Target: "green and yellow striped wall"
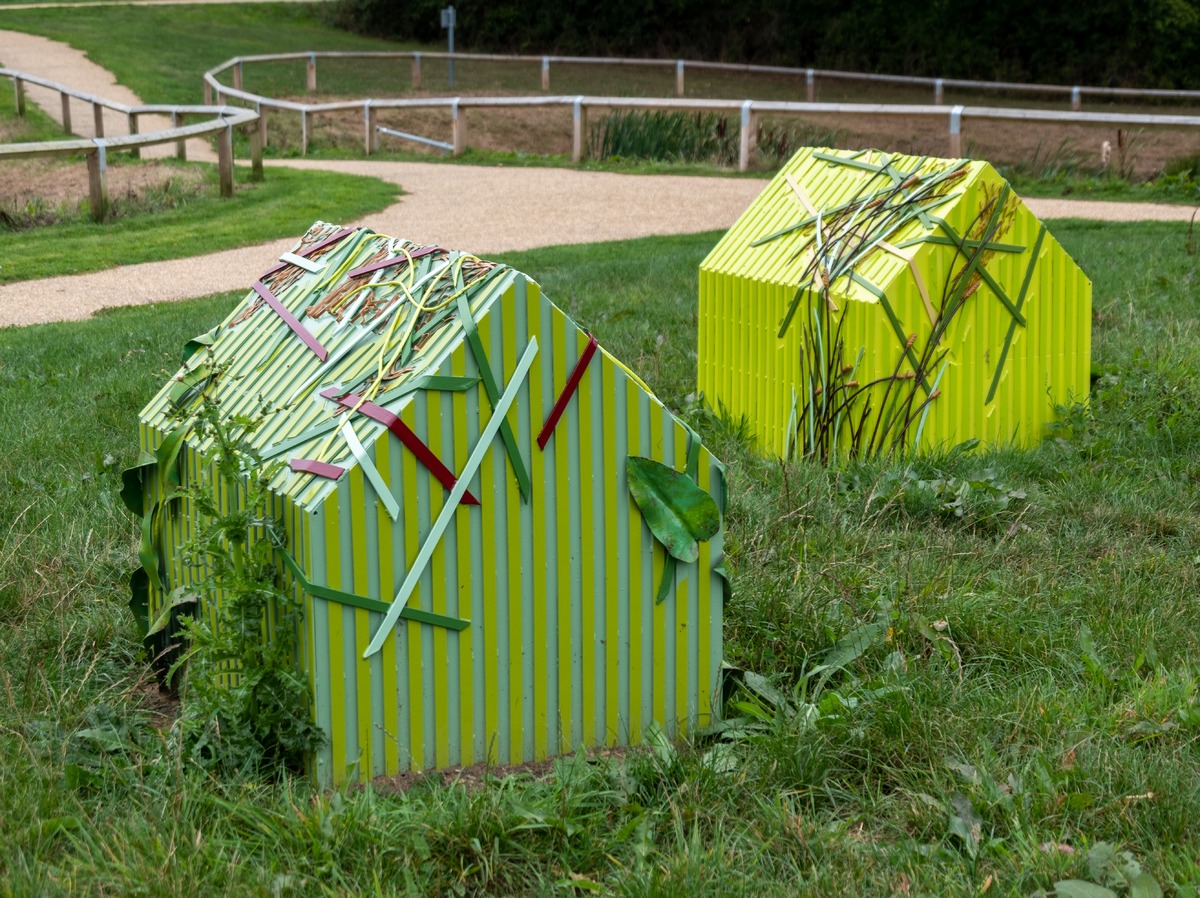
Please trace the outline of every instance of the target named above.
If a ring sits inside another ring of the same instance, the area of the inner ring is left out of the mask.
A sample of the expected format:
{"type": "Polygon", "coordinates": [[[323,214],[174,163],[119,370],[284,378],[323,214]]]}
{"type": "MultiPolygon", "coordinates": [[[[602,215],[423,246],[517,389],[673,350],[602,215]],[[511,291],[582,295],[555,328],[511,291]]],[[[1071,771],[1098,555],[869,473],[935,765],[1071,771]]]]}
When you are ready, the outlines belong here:
{"type": "Polygon", "coordinates": [[[901,356],[906,338],[916,335],[917,347],[930,338],[944,290],[966,263],[959,245],[989,199],[1002,198],[1005,217],[979,270],[980,283],[946,331],[941,344],[948,350],[944,375],[920,436],[923,451],[976,438],[987,444],[1036,445],[1059,404],[1085,400],[1090,385],[1091,281],[988,163],[935,159],[870,151],[852,152],[805,148],[794,156],[701,263],[699,284],[699,388],[710,403],[747,416],[763,451],[782,456],[790,445],[797,397],[809,394],[803,361],[804,329],[794,321],[780,337],[780,328],[810,260],[816,222],[893,188],[941,174],[952,176],[945,202],[906,223],[857,262],[852,274],[829,285],[850,362],[863,350],[855,378],[864,383],[912,368],[901,356]],[[1019,308],[1026,322],[1019,325],[1008,307],[1019,308]]]}
{"type": "MultiPolygon", "coordinates": [[[[537,353],[506,417],[531,488],[523,498],[514,463],[498,435],[467,486],[479,505],[459,504],[428,561],[403,614],[376,653],[366,651],[447,502],[448,490],[382,423],[350,415],[369,464],[359,463],[331,433],[332,405],[318,396],[332,378],[319,374],[322,363],[265,311],[254,311],[253,295],[206,339],[206,354],[220,374],[211,384],[227,416],[271,407],[254,439],[263,457],[317,457],[323,445],[345,473],[335,480],[282,469],[271,483],[289,544],[279,558],[280,579],[305,597],[304,666],[311,682],[314,718],[330,739],[312,763],[321,783],[484,762],[503,764],[534,761],[583,747],[637,744],[652,721],[674,736],[711,723],[718,709],[723,595],[722,534],[702,543],[697,561],[677,564],[665,601],[655,602],[668,560],[628,492],[625,459],[640,455],[685,472],[724,507],[722,466],[637,378],[602,348],[594,353],[543,451],[536,439],[589,344],[589,338],[522,273],[499,269],[465,295],[486,361],[501,388],[510,382],[523,354],[535,342],[537,353]],[[399,509],[394,520],[366,468],[372,467],[399,509]]],[[[413,354],[413,368],[376,397],[455,473],[463,470],[493,412],[478,360],[459,322],[452,320],[413,354]]],[[[163,526],[161,555],[169,560],[163,591],[151,590],[151,620],[170,589],[194,576],[173,551],[194,527],[194,510],[183,504],[163,526]]],[[[171,401],[194,362],[142,411],[142,447],[151,452],[180,422],[171,401]]],[[[382,237],[364,230],[327,253],[326,270],[348,271],[377,254],[382,237]]],[[[206,478],[202,444],[187,447],[180,463],[182,479],[206,478]]],[[[307,274],[279,296],[299,318],[315,293],[302,291],[307,274]]],[[[375,363],[365,343],[362,365],[343,363],[335,380],[344,386],[375,363]]],[[[327,321],[312,329],[334,360],[341,337],[327,321]]],[[[147,509],[163,491],[158,483],[146,491],[147,509]]],[[[418,276],[439,259],[413,261],[418,276]]],[[[316,294],[337,289],[337,278],[316,294]]]]}

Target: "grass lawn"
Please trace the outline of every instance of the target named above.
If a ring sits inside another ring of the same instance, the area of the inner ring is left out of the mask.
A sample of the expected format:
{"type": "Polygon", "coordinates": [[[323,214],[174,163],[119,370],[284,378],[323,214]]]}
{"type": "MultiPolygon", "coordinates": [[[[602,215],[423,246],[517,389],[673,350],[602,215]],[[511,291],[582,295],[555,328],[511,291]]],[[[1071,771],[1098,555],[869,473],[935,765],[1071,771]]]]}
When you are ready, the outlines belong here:
{"type": "MultiPolygon", "coordinates": [[[[81,214],[79,220],[3,234],[4,253],[0,263],[0,283],[98,270],[126,264],[187,257],[294,235],[319,218],[349,222],[390,205],[397,192],[395,185],[378,179],[315,171],[302,172],[272,166],[263,182],[238,184],[234,199],[223,199],[218,195],[216,166],[204,166],[209,169],[207,189],[201,195],[184,197],[171,207],[155,211],[140,211],[97,225],[81,214]]],[[[236,178],[248,178],[249,168],[237,168],[236,178]]]]}
{"type": "MultiPolygon", "coordinates": [[[[304,781],[209,779],[179,765],[145,709],[144,666],[127,609],[125,575],[136,564],[134,528],[118,497],[121,468],[134,460],[136,411],[177,367],[181,344],[223,316],[234,296],[108,312],[90,322],[1,330],[0,334],[0,617],[0,895],[149,894],[361,895],[446,894],[798,895],[1032,895],[1070,878],[1110,882],[1119,896],[1158,894],[1126,887],[1124,850],[1172,894],[1193,897],[1200,882],[1200,705],[1200,503],[1200,340],[1196,272],[1183,225],[1052,222],[1052,230],[1095,280],[1094,361],[1101,372],[1089,409],[1072,408],[1042,448],[829,469],[758,458],[733,423],[693,409],[689,416],[729,466],[727,660],[770,676],[789,699],[732,746],[732,773],[704,765],[705,746],[682,745],[620,759],[566,760],[544,781],[521,776],[470,790],[431,778],[402,795],[363,790],[314,795],[304,781]],[[876,634],[818,696],[793,693],[837,641],[854,632],[876,634]],[[960,519],[929,484],[952,477],[970,484],[960,519]],[[1006,505],[995,501],[995,483],[1027,495],[1006,505]],[[792,711],[817,700],[816,720],[792,711]]],[[[509,253],[504,260],[536,276],[560,305],[624,358],[676,409],[694,388],[696,267],[718,234],[509,253]]],[[[1107,895],[1063,887],[1058,895],[1107,895]]]]}

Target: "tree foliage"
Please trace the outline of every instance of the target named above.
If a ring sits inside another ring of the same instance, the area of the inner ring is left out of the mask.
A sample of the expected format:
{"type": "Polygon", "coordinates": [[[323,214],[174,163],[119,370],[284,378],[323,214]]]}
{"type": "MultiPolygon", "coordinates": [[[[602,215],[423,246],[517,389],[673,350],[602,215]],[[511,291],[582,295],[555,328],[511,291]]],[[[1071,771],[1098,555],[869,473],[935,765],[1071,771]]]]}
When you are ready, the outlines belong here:
{"type": "MultiPolygon", "coordinates": [[[[970,4],[957,0],[857,0],[847,3],[817,3],[812,0],[734,0],[716,5],[705,0],[640,0],[617,4],[597,4],[583,0],[505,0],[459,0],[455,43],[463,51],[484,51],[681,57],[932,76],[1076,84],[1192,88],[1200,84],[1200,0],[1099,0],[1088,5],[1016,0],[1000,4],[970,4]]],[[[389,0],[333,0],[329,13],[339,25],[363,33],[435,43],[444,40],[438,12],[446,0],[416,0],[401,7],[389,0]]]]}

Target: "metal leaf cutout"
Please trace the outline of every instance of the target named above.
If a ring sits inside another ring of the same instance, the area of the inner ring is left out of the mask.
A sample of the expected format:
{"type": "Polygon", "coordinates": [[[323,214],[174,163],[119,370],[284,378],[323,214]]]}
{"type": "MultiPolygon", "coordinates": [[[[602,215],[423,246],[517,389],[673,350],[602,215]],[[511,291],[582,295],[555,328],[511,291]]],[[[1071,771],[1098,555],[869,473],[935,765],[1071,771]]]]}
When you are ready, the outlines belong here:
{"type": "Polygon", "coordinates": [[[629,490],[653,534],[662,544],[670,556],[686,563],[696,562],[699,553],[698,540],[708,540],[720,530],[720,512],[714,499],[685,475],[651,459],[631,456],[626,463],[629,490]]]}

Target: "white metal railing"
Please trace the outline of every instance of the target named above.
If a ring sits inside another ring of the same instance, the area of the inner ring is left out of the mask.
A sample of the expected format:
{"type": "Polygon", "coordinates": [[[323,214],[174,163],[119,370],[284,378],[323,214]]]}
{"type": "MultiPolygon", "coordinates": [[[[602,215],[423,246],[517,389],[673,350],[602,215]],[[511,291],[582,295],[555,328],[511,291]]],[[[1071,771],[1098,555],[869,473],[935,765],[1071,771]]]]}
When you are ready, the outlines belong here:
{"type": "MultiPolygon", "coordinates": [[[[217,135],[217,148],[220,192],[223,197],[233,196],[233,128],[258,120],[257,112],[240,107],[207,104],[202,106],[148,105],[131,106],[75,89],[41,77],[1,67],[0,76],[12,80],[17,114],[23,116],[26,110],[25,86],[30,84],[56,91],[60,95],[63,130],[71,134],[71,98],[91,105],[95,137],[0,145],[0,160],[85,154],[89,175],[90,212],[94,219],[103,221],[109,205],[106,174],[108,151],[127,150],[139,154],[142,147],[175,143],[177,158],[186,159],[186,139],[213,134],[217,135]],[[127,134],[106,137],[103,112],[109,110],[126,115],[127,134]],[[139,119],[142,115],[171,115],[171,129],[140,133],[139,119]],[[182,123],[188,117],[206,116],[209,120],[188,125],[182,123]]],[[[262,177],[262,149],[257,128],[251,134],[252,177],[262,177]]]]}
{"type": "MultiPolygon", "coordinates": [[[[1131,127],[1200,127],[1200,116],[1123,113],[1091,113],[1078,111],[1080,93],[1187,98],[1200,98],[1200,91],[1133,91],[1129,89],[1035,85],[836,72],[775,67],[675,61],[677,93],[682,94],[685,66],[782,73],[812,73],[808,80],[810,88],[815,77],[849,77],[909,84],[937,83],[937,99],[943,98],[945,86],[1021,90],[1072,91],[1072,111],[982,106],[798,102],[757,100],[560,96],[373,98],[317,103],[306,103],[268,98],[242,89],[244,63],[301,59],[307,60],[307,90],[316,91],[317,58],[411,58],[413,88],[420,87],[422,57],[451,58],[446,53],[329,51],[262,55],[233,58],[204,73],[205,101],[235,99],[252,105],[258,113],[268,109],[296,112],[301,118],[301,153],[306,155],[311,133],[311,117],[321,113],[361,109],[364,123],[364,152],[368,155],[378,149],[378,112],[383,109],[444,108],[451,112],[451,151],[457,156],[466,149],[466,111],[471,108],[568,107],[572,110],[572,158],[577,162],[586,156],[587,112],[593,109],[702,110],[740,115],[739,170],[746,171],[755,148],[758,116],[821,114],[940,118],[946,121],[949,156],[962,155],[961,136],[964,120],[1036,121],[1063,124],[1117,125],[1131,127]],[[216,77],[230,69],[233,73],[233,86],[223,85],[216,77]]],[[[578,57],[505,56],[486,54],[454,54],[454,59],[496,61],[542,61],[542,89],[548,89],[550,62],[595,63],[653,66],[666,64],[664,60],[610,59],[578,57]]],[[[260,143],[267,145],[267,117],[259,115],[260,143]]]]}

